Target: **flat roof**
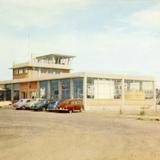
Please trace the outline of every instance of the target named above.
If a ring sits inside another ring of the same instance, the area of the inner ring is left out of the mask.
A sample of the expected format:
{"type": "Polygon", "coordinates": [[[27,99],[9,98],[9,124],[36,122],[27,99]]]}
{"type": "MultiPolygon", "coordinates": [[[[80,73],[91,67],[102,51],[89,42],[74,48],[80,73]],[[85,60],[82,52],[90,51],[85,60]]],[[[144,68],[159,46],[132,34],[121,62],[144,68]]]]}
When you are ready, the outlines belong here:
{"type": "Polygon", "coordinates": [[[149,76],[142,76],[126,75],[111,74],[97,73],[93,73],[81,72],[78,72],[74,73],[65,73],[57,75],[52,75],[40,77],[31,78],[19,79],[3,81],[0,81],[0,84],[4,84],[21,83],[29,82],[42,81],[47,80],[62,79],[75,78],[80,77],[84,78],[83,77],[102,78],[107,79],[119,79],[132,80],[149,81],[155,81],[153,77],[149,76]]]}
{"type": "Polygon", "coordinates": [[[54,57],[55,59],[55,57],[58,58],[56,57],[63,58],[73,58],[76,56],[62,54],[58,54],[54,53],[55,54],[48,54],[40,56],[37,56],[33,58],[40,59],[50,59],[54,57]]]}

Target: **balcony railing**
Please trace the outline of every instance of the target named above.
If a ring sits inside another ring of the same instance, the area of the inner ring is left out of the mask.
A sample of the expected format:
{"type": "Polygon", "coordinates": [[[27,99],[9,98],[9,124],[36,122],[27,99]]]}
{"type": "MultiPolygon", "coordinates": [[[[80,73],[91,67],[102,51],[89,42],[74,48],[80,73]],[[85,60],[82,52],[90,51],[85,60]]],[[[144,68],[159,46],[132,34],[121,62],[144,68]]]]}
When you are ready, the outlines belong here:
{"type": "Polygon", "coordinates": [[[52,62],[40,62],[30,61],[28,62],[16,64],[13,65],[13,68],[17,68],[29,66],[35,67],[39,67],[52,68],[69,69],[71,68],[71,65],[69,64],[56,64],[52,62]]]}

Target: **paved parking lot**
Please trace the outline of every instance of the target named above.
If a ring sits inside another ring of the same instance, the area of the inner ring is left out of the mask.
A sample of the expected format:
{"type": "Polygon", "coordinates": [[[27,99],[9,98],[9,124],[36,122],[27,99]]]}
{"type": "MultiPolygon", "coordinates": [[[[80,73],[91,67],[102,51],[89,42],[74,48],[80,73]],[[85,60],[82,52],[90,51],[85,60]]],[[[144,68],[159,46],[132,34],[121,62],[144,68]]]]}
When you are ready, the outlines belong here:
{"type": "Polygon", "coordinates": [[[131,119],[115,115],[111,116],[106,112],[86,112],[69,114],[67,113],[50,113],[44,112],[22,111],[18,111],[10,109],[0,109],[0,159],[9,160],[80,160],[152,160],[150,159],[159,160],[160,154],[160,122],[152,121],[140,121],[135,119],[131,119]]]}

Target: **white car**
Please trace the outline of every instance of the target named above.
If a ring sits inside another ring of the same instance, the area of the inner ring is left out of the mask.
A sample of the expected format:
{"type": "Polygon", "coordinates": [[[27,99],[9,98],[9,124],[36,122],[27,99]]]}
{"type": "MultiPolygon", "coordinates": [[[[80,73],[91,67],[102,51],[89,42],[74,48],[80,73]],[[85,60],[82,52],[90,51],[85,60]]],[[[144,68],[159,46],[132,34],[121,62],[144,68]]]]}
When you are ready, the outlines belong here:
{"type": "Polygon", "coordinates": [[[20,99],[19,101],[13,104],[13,108],[14,107],[17,109],[25,109],[25,105],[31,101],[31,99],[20,99]]]}

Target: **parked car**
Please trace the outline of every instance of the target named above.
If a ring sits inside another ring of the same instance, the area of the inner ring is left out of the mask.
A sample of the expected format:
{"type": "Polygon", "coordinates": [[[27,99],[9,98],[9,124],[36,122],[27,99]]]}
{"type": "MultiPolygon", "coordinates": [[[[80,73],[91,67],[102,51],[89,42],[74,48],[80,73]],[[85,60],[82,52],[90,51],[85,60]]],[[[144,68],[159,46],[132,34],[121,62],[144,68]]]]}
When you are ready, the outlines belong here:
{"type": "Polygon", "coordinates": [[[33,110],[38,111],[42,111],[47,110],[48,104],[51,102],[49,100],[45,99],[41,100],[39,100],[32,108],[33,110]]]}
{"type": "Polygon", "coordinates": [[[20,99],[19,101],[13,104],[13,108],[14,106],[16,110],[17,108],[17,110],[20,109],[25,109],[25,105],[31,101],[31,99],[20,99]]]}
{"type": "Polygon", "coordinates": [[[48,104],[47,111],[55,111],[57,108],[60,102],[59,100],[54,100],[56,101],[52,101],[48,104]]]}
{"type": "Polygon", "coordinates": [[[80,111],[81,112],[83,108],[83,103],[82,99],[69,99],[62,101],[58,106],[58,110],[61,110],[71,112],[69,113],[76,111],[80,111]]]}
{"type": "Polygon", "coordinates": [[[40,101],[40,98],[35,98],[37,99],[32,99],[30,102],[25,105],[25,109],[33,109],[36,104],[40,101]]]}

